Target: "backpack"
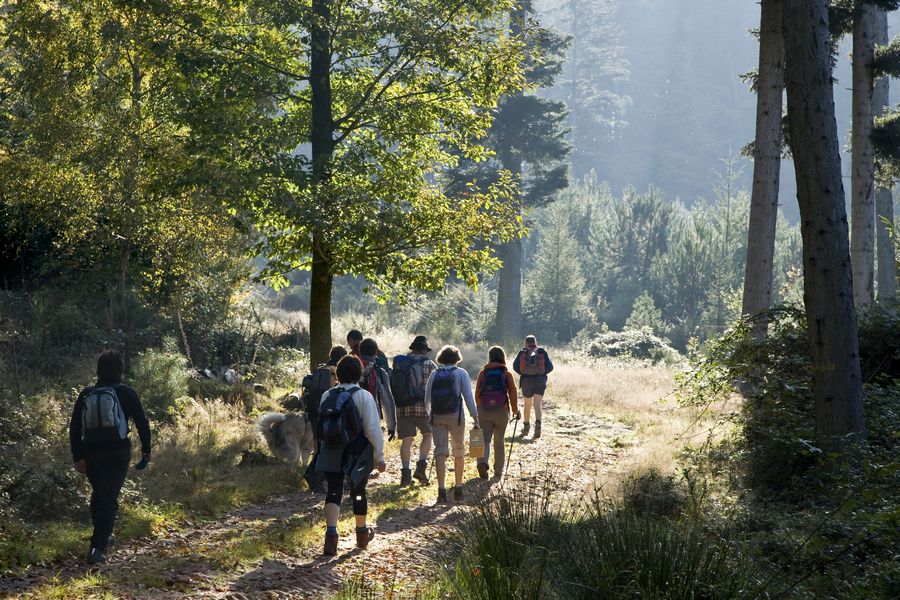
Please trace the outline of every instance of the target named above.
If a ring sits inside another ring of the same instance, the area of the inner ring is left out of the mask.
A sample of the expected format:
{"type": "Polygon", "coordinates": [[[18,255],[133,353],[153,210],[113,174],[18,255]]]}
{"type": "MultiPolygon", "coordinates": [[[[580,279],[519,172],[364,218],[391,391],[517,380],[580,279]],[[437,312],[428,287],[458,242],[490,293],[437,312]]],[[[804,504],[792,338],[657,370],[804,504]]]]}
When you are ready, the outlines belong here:
{"type": "Polygon", "coordinates": [[[425,398],[423,380],[424,370],[422,358],[401,355],[394,358],[394,367],[390,374],[390,384],[396,407],[405,407],[412,406],[419,402],[423,402],[425,398]]]}
{"type": "Polygon", "coordinates": [[[332,382],[332,371],[324,364],[320,364],[313,373],[304,377],[303,382],[303,397],[302,402],[304,410],[310,420],[314,420],[318,418],[319,408],[324,394],[333,387],[332,382]]]}
{"type": "Polygon", "coordinates": [[[545,353],[543,349],[539,347],[530,351],[526,349],[521,352],[519,365],[521,374],[530,376],[537,375],[546,375],[545,353]]]}
{"type": "Polygon", "coordinates": [[[337,387],[331,389],[327,396],[322,402],[319,413],[319,439],[324,446],[337,447],[345,446],[357,438],[363,429],[362,420],[355,403],[352,399],[352,394],[361,389],[355,386],[349,389],[337,387]]]}
{"type": "Polygon", "coordinates": [[[480,389],[480,398],[482,408],[488,408],[505,407],[508,403],[508,389],[506,381],[506,375],[507,371],[505,367],[496,367],[485,370],[480,389]]]}
{"type": "Polygon", "coordinates": [[[434,377],[431,388],[431,410],[432,414],[453,414],[462,411],[462,394],[456,388],[454,372],[457,367],[452,367],[449,369],[439,369],[434,373],[434,377]]]}
{"type": "Polygon", "coordinates": [[[85,394],[83,399],[84,405],[82,411],[82,429],[81,433],[82,441],[87,444],[99,444],[126,440],[128,431],[126,419],[115,387],[95,387],[85,394]]]}

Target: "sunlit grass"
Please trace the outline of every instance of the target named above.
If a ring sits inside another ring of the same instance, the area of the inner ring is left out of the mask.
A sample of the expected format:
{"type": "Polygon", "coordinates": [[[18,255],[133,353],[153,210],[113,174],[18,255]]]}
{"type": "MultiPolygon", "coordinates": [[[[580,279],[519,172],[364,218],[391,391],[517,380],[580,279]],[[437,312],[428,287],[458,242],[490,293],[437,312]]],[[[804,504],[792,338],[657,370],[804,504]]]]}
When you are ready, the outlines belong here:
{"type": "Polygon", "coordinates": [[[24,600],[112,600],[119,597],[110,590],[110,583],[102,574],[88,573],[79,577],[63,581],[60,577],[54,577],[46,583],[35,588],[19,596],[24,600]]]}

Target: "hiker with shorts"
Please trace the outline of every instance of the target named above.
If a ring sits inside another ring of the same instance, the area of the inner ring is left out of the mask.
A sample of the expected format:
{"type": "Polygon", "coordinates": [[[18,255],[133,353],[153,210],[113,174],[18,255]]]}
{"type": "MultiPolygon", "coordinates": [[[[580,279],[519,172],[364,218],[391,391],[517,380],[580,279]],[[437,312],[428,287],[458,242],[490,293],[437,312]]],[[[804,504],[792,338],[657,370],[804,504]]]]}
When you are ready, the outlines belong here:
{"type": "Polygon", "coordinates": [[[345,479],[349,479],[355,525],[356,546],[365,549],[374,536],[374,531],[367,523],[367,498],[366,489],[369,475],[374,468],[383,473],[385,469],[382,433],[377,405],[371,394],[358,386],[362,371],[361,361],[353,356],[346,356],[338,362],[336,370],[339,384],[323,395],[319,411],[319,449],[312,472],[308,472],[307,480],[313,490],[324,477],[327,484],[324,511],[326,526],[323,554],[330,556],[336,555],[339,539],[337,528],[345,479]]]}
{"type": "Polygon", "coordinates": [[[513,364],[514,371],[520,375],[520,386],[524,400],[524,419],[522,436],[526,436],[530,429],[530,418],[532,407],[534,408],[535,418],[534,440],[541,438],[542,418],[542,400],[546,391],[548,376],[554,367],[545,349],[537,345],[536,336],[530,335],[525,338],[525,345],[519,352],[513,364]]]}
{"type": "Polygon", "coordinates": [[[426,473],[427,461],[432,445],[432,429],[425,403],[426,383],[438,366],[427,356],[431,352],[426,337],[421,335],[416,337],[409,347],[410,353],[396,356],[393,361],[393,368],[390,375],[391,389],[396,407],[397,419],[397,434],[401,441],[401,486],[411,485],[413,477],[424,485],[429,484],[426,473]],[[411,457],[413,440],[417,431],[421,432],[422,438],[419,448],[419,458],[416,465],[415,474],[411,472],[411,457]]]}
{"type": "Polygon", "coordinates": [[[447,503],[447,492],[445,487],[446,471],[446,461],[452,450],[455,472],[454,500],[460,503],[463,499],[462,487],[465,462],[465,436],[466,428],[463,404],[474,421],[474,428],[480,428],[478,413],[472,390],[471,379],[465,370],[457,366],[462,359],[459,349],[449,345],[443,347],[437,357],[438,368],[431,374],[426,385],[425,406],[431,417],[435,448],[434,454],[438,483],[438,503],[447,503]]]}
{"type": "Polygon", "coordinates": [[[377,357],[380,352],[376,341],[370,338],[365,338],[358,346],[358,357],[363,365],[363,369],[359,383],[362,388],[368,391],[375,399],[379,412],[379,416],[384,419],[388,435],[388,441],[392,441],[395,437],[396,425],[396,411],[395,402],[392,394],[388,372],[378,364],[377,357]]]}
{"type": "Polygon", "coordinates": [[[72,414],[69,430],[71,451],[75,470],[87,476],[91,486],[90,512],[93,528],[87,560],[89,564],[106,563],[108,550],[114,541],[113,531],[118,509],[118,498],[125,480],[131,456],[128,421],[133,421],[140,437],[142,460],[135,466],[142,470],[151,458],[151,432],[149,422],[137,393],[130,387],[122,383],[125,370],[124,360],[118,352],[109,349],[101,354],[97,363],[97,383],[84,389],[78,395],[72,414]]]}
{"type": "Polygon", "coordinates": [[[493,468],[494,476],[498,478],[502,475],[505,457],[504,437],[511,413],[515,419],[519,418],[516,383],[513,376],[507,369],[505,351],[500,347],[495,346],[489,350],[487,363],[478,375],[475,388],[475,399],[485,444],[485,452],[483,457],[478,459],[477,467],[480,479],[488,479],[488,467],[492,443],[494,455],[493,468]]]}

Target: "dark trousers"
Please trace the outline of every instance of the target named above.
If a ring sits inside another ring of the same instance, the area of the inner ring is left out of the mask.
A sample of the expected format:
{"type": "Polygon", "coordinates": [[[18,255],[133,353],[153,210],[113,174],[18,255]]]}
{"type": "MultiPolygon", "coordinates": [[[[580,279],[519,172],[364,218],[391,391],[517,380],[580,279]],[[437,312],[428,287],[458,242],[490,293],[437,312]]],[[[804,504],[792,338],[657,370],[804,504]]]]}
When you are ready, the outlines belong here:
{"type": "MultiPolygon", "coordinates": [[[[343,493],[345,474],[343,473],[326,472],[327,492],[325,502],[332,503],[340,505],[343,493]]],[[[367,515],[367,497],[366,492],[367,478],[365,478],[356,486],[351,487],[350,493],[352,501],[354,515],[367,515]]]]}
{"type": "Polygon", "coordinates": [[[113,530],[118,508],[118,498],[125,480],[130,460],[130,447],[107,452],[85,453],[86,473],[92,488],[90,504],[90,509],[93,526],[93,534],[91,538],[91,547],[97,549],[101,552],[106,552],[108,539],[113,530]]]}

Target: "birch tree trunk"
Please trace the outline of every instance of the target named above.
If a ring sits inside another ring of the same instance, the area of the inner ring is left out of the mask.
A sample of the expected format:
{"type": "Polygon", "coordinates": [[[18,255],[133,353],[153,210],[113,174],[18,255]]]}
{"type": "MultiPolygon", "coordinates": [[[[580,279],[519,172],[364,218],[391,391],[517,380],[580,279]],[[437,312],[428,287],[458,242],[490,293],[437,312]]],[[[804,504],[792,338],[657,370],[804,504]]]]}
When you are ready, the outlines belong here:
{"type": "Polygon", "coordinates": [[[865,307],[874,303],[875,222],[874,160],[871,136],[873,124],[873,91],[874,85],[873,68],[875,43],[874,38],[876,16],[874,6],[864,1],[859,6],[853,25],[852,76],[853,84],[851,210],[851,255],[854,289],[854,301],[857,307],[865,307]]]}
{"type": "Polygon", "coordinates": [[[812,388],[815,405],[817,437],[825,447],[837,447],[851,439],[865,437],[856,315],[853,299],[853,284],[848,243],[848,231],[838,135],[834,105],[827,0],[786,0],[783,14],[786,66],[785,72],[790,136],[795,166],[803,243],[804,295],[812,364],[812,388]]]}
{"type": "MultiPolygon", "coordinates": [[[[893,198],[890,182],[876,182],[875,209],[875,218],[877,265],[876,277],[878,300],[893,298],[896,294],[896,261],[895,248],[890,235],[890,230],[882,220],[882,217],[892,223],[894,219],[893,210],[893,198]]],[[[889,77],[885,76],[875,82],[873,101],[873,110],[876,116],[883,116],[889,109],[889,77]]],[[[889,44],[887,14],[885,10],[876,8],[874,41],[877,47],[889,44]]]]}
{"type": "MultiPolygon", "coordinates": [[[[782,140],[781,129],[784,81],[784,41],[782,29],[782,0],[761,0],[761,14],[759,60],[757,88],[756,134],[754,148],[754,168],[743,297],[742,313],[746,316],[754,316],[769,308],[772,302],[773,265],[779,192],[782,140]]],[[[759,318],[754,327],[754,335],[758,338],[766,336],[767,322],[759,318]]]]}

